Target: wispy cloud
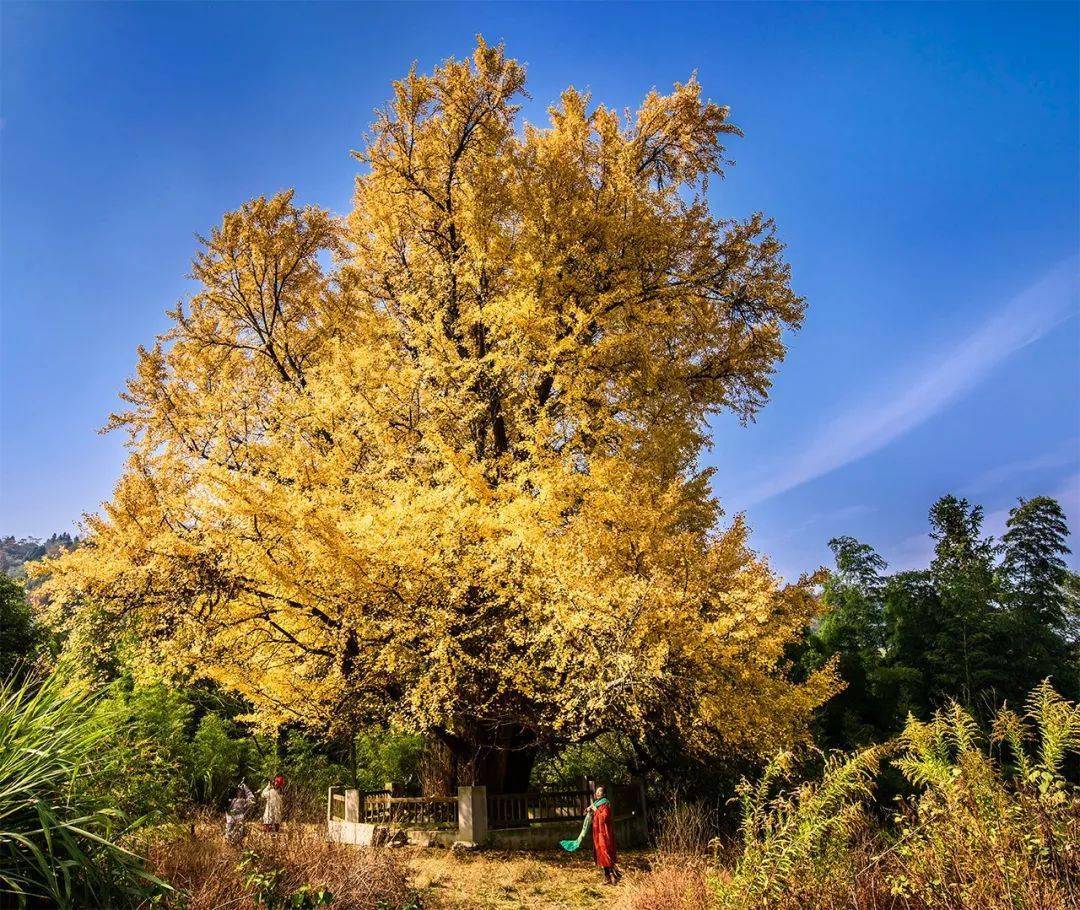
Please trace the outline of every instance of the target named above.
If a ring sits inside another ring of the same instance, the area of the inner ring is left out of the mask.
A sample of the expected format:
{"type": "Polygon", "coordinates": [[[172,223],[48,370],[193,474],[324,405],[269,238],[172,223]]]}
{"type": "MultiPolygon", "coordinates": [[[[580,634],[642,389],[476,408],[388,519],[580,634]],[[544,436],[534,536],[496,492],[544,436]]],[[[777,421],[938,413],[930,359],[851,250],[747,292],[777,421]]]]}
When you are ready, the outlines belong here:
{"type": "Polygon", "coordinates": [[[854,504],[847,506],[830,510],[816,512],[789,527],[775,539],[777,543],[797,538],[810,529],[828,528],[830,533],[837,528],[843,528],[845,523],[872,513],[876,510],[872,506],[865,504],[854,504]]]}
{"type": "Polygon", "coordinates": [[[995,466],[981,473],[958,491],[959,495],[968,496],[976,496],[997,490],[1019,479],[1049,472],[1064,467],[1075,465],[1080,457],[1080,438],[1074,437],[1065,440],[1050,450],[1030,458],[1022,459],[995,466]]]}
{"type": "Polygon", "coordinates": [[[1018,350],[1038,340],[1077,312],[1078,278],[1078,257],[1070,257],[1005,305],[967,337],[948,347],[921,372],[901,377],[890,397],[888,393],[858,403],[825,425],[816,438],[739,497],[741,508],[764,501],[868,456],[942,411],[954,400],[983,380],[996,365],[1018,350]]]}
{"type": "MultiPolygon", "coordinates": [[[[933,558],[934,542],[929,536],[929,530],[906,536],[890,547],[883,548],[883,553],[894,571],[926,568],[933,558]]],[[[1067,519],[1074,529],[1071,538],[1076,539],[1076,526],[1080,516],[1080,471],[1072,471],[1060,479],[1052,489],[1045,491],[1045,495],[1058,500],[1065,512],[1067,519]]],[[[1010,512],[1018,503],[1018,498],[984,514],[982,528],[982,534],[1000,540],[1006,531],[1010,512]]],[[[1073,553],[1069,561],[1074,568],[1080,564],[1080,553],[1076,552],[1078,548],[1072,544],[1073,553]]]]}

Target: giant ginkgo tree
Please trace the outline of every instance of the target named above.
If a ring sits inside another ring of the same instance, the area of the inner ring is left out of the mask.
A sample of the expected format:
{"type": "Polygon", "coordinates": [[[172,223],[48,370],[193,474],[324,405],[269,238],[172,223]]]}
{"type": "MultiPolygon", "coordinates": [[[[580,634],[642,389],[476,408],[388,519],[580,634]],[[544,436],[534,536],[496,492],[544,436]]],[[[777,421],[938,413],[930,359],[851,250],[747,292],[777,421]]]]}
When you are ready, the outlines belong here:
{"type": "Polygon", "coordinates": [[[641,745],[670,741],[696,755],[768,749],[804,734],[809,713],[835,688],[829,669],[797,684],[785,672],[783,648],[813,616],[808,584],[784,585],[752,551],[740,516],[727,523],[698,459],[708,441],[707,417],[728,410],[748,421],[766,401],[771,377],[803,312],[770,219],[725,220],[711,211],[704,191],[727,167],[728,110],[703,99],[696,80],[646,97],[636,114],[621,115],[568,88],[543,127],[519,124],[524,68],[481,40],[471,58],[401,79],[366,140],[349,218],[294,204],[292,192],[252,200],[211,231],[193,264],[199,291],[171,314],[172,328],[140,356],[112,426],[128,433],[130,457],[111,501],[89,522],[87,545],[49,563],[46,590],[55,604],[85,603],[136,630],[144,669],[205,676],[247,698],[266,727],[295,722],[326,730],[384,721],[422,731],[449,756],[445,779],[522,790],[538,747],[608,734],[641,745]]]}

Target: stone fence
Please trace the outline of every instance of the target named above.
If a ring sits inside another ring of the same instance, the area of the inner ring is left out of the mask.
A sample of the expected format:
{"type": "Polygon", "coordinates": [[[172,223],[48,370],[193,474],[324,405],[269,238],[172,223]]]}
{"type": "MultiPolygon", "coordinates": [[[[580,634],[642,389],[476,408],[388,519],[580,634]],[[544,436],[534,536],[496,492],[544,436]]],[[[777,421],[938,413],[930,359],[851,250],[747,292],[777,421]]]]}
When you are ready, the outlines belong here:
{"type": "MultiPolygon", "coordinates": [[[[367,792],[341,787],[329,788],[327,816],[328,834],[331,841],[368,846],[386,844],[432,846],[451,846],[456,844],[507,849],[555,849],[560,840],[576,838],[592,794],[587,790],[542,791],[518,794],[488,794],[484,786],[460,787],[456,797],[393,797],[389,790],[367,792]]],[[[642,846],[648,839],[644,787],[638,783],[607,788],[613,806],[616,841],[621,846],[642,846]]]]}

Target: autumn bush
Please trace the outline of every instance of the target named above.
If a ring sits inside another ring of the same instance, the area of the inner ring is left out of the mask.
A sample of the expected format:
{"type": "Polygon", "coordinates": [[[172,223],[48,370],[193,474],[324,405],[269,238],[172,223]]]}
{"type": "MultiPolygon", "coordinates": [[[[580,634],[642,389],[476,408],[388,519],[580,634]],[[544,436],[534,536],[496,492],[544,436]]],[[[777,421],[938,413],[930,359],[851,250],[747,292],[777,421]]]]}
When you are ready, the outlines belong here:
{"type": "Polygon", "coordinates": [[[1022,714],[1004,707],[996,713],[990,730],[983,731],[968,711],[952,702],[925,723],[910,718],[902,735],[890,743],[851,753],[836,753],[826,758],[819,774],[808,780],[793,780],[800,764],[790,752],[778,755],[755,782],[744,781],[738,794],[742,813],[741,848],[733,862],[711,858],[702,841],[707,816],[698,805],[674,802],[660,817],[656,862],[649,874],[628,878],[618,910],[985,910],[1062,910],[1080,907],[1080,792],[1062,771],[1080,750],[1080,709],[1044,683],[1031,694],[1022,714]],[[879,770],[891,761],[912,787],[912,796],[899,800],[890,820],[871,799],[879,770]]]}
{"type": "Polygon", "coordinates": [[[719,904],[725,908],[761,907],[765,908],[850,907],[853,895],[869,884],[859,881],[859,870],[867,865],[868,851],[866,845],[872,830],[864,805],[888,747],[876,747],[850,754],[837,753],[826,760],[819,778],[785,790],[783,784],[796,766],[791,753],[781,753],[770,763],[757,783],[742,782],[739,794],[742,810],[742,852],[731,874],[719,887],[719,904]]]}
{"type": "Polygon", "coordinates": [[[710,910],[714,905],[713,871],[708,864],[684,856],[677,859],[663,862],[645,875],[632,877],[627,880],[616,904],[616,910],[710,910]]]}
{"type": "Polygon", "coordinates": [[[910,722],[900,739],[904,750],[896,763],[921,794],[901,806],[898,839],[883,864],[892,893],[903,899],[903,906],[929,910],[964,910],[968,908],[1046,910],[1080,906],[1080,795],[1061,773],[1067,758],[1080,750],[1080,707],[1063,700],[1046,682],[1030,695],[1024,716],[1005,708],[997,713],[988,743],[967,711],[954,704],[927,723],[910,722]],[[997,749],[996,758],[985,746],[997,749]]]}
{"type": "Polygon", "coordinates": [[[265,910],[271,898],[282,901],[281,906],[304,906],[287,903],[295,894],[327,892],[334,910],[411,910],[420,904],[410,885],[406,866],[395,853],[385,850],[364,850],[327,842],[323,830],[301,825],[271,836],[254,830],[241,847],[226,843],[217,826],[201,822],[192,830],[177,830],[148,846],[149,867],[160,877],[173,885],[179,895],[174,904],[187,910],[214,910],[226,906],[240,910],[265,910]]]}
{"type": "Polygon", "coordinates": [[[910,719],[901,737],[891,744],[829,758],[819,778],[785,790],[778,786],[792,766],[787,753],[772,761],[757,784],[743,783],[743,851],[731,876],[718,878],[717,901],[724,910],[805,910],[900,908],[906,910],[1052,910],[1080,906],[1080,794],[1062,773],[1066,760],[1080,750],[1080,710],[1045,683],[1031,694],[1023,716],[1006,708],[997,712],[988,737],[964,708],[952,702],[926,723],[910,719]],[[915,795],[900,802],[891,829],[875,823],[866,806],[877,769],[889,757],[915,789],[915,795]]]}

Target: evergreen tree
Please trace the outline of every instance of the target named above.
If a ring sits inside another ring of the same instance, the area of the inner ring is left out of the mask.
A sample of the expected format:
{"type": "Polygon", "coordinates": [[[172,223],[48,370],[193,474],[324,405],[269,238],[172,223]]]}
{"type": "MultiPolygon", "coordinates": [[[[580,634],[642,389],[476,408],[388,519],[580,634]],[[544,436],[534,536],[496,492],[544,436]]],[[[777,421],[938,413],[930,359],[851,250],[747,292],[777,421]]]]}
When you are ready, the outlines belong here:
{"type": "Polygon", "coordinates": [[[20,584],[3,574],[0,574],[0,680],[6,679],[21,665],[33,659],[40,639],[39,633],[26,601],[24,590],[20,584]]]}
{"type": "Polygon", "coordinates": [[[838,746],[873,742],[890,732],[887,707],[880,702],[882,695],[889,699],[889,693],[880,691],[879,685],[885,648],[885,630],[882,599],[884,583],[881,573],[888,564],[869,546],[847,536],[831,539],[828,546],[834,553],[836,568],[825,581],[822,599],[827,609],[818,626],[811,633],[803,660],[807,668],[819,668],[835,657],[838,671],[846,687],[822,708],[817,719],[817,736],[822,745],[838,746]]]}
{"type": "Polygon", "coordinates": [[[1076,690],[1075,665],[1070,666],[1069,649],[1070,604],[1066,583],[1069,574],[1063,557],[1071,551],[1066,544],[1068,528],[1063,510],[1054,499],[1043,496],[1021,501],[1011,510],[1003,540],[1004,551],[1000,574],[1005,601],[1013,697],[1019,697],[1046,677],[1051,677],[1063,691],[1071,692],[1076,690]]]}
{"type": "Polygon", "coordinates": [[[1001,681],[1004,667],[1000,624],[996,616],[994,565],[995,548],[992,539],[982,537],[983,508],[950,494],[939,499],[930,509],[931,537],[936,541],[935,554],[929,570],[940,607],[937,635],[930,656],[929,695],[934,704],[949,697],[972,705],[980,694],[992,689],[1001,681]]]}
{"type": "Polygon", "coordinates": [[[895,701],[893,731],[900,729],[908,713],[924,718],[930,715],[931,693],[937,686],[931,658],[941,634],[942,607],[931,573],[927,571],[910,571],[899,573],[887,579],[883,597],[886,628],[886,665],[895,701]]]}

